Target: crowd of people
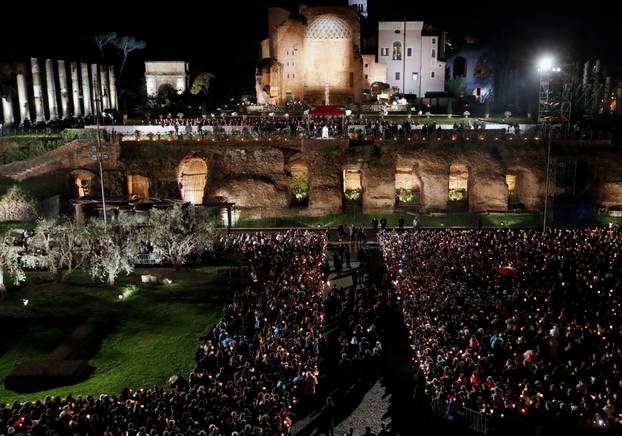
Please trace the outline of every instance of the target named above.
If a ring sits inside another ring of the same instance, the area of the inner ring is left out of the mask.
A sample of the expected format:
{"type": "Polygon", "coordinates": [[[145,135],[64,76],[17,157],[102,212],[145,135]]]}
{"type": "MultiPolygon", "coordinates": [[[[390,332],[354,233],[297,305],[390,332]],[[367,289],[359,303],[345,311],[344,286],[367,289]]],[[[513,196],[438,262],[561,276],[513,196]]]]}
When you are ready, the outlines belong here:
{"type": "Polygon", "coordinates": [[[603,429],[620,426],[622,415],[622,326],[621,269],[622,229],[615,227],[595,229],[554,229],[543,233],[533,230],[491,230],[380,232],[379,240],[409,334],[415,362],[425,374],[427,395],[434,401],[440,401],[450,410],[463,407],[478,411],[500,425],[525,424],[562,429],[565,425],[603,429]]]}
{"type": "Polygon", "coordinates": [[[225,308],[223,317],[213,328],[195,354],[196,366],[188,378],[182,376],[171,379],[172,390],[157,387],[137,390],[126,390],[118,396],[102,395],[98,397],[48,397],[41,401],[0,405],[0,434],[44,434],[163,435],[285,435],[289,433],[294,411],[299,403],[313,403],[318,377],[318,361],[323,320],[323,306],[325,282],[322,271],[327,243],[325,234],[291,231],[279,234],[243,234],[226,236],[218,245],[224,251],[236,251],[246,258],[250,266],[252,284],[236,294],[233,302],[225,308]]]}

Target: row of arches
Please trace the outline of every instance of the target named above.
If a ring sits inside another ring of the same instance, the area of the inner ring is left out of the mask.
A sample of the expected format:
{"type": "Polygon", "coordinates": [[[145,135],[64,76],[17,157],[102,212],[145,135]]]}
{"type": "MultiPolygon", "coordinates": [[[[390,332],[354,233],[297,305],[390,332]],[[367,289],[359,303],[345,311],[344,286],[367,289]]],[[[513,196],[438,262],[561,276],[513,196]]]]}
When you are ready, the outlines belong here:
{"type": "MultiPolygon", "coordinates": [[[[182,200],[195,204],[203,204],[208,175],[207,162],[201,158],[190,158],[182,161],[178,167],[177,178],[179,192],[182,200]]],[[[399,207],[420,206],[424,199],[423,181],[417,164],[397,164],[394,172],[395,206],[399,207]]],[[[468,210],[471,177],[469,167],[461,162],[449,165],[447,188],[447,203],[450,210],[468,210]]],[[[308,206],[310,189],[310,171],[308,165],[304,162],[297,161],[290,164],[288,168],[291,179],[290,186],[290,205],[300,207],[308,206]]],[[[355,166],[343,168],[341,184],[344,204],[362,202],[365,185],[363,170],[355,166]]],[[[508,194],[508,208],[521,207],[521,190],[525,182],[521,171],[510,170],[504,176],[508,194]]],[[[72,172],[75,196],[79,198],[97,195],[94,189],[95,174],[87,170],[77,170],[72,172]]],[[[142,175],[130,174],[127,178],[127,193],[131,199],[145,199],[150,197],[150,179],[142,175]]]]}

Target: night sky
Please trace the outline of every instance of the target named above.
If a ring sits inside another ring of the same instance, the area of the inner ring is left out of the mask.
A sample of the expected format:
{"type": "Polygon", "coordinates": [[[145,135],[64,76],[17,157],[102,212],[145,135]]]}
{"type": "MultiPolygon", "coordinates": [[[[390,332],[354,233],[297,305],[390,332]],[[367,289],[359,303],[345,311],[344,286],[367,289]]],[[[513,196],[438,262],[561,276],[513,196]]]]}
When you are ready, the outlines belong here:
{"type": "MultiPolygon", "coordinates": [[[[188,60],[193,73],[208,71],[215,73],[214,91],[220,98],[254,92],[254,68],[259,56],[259,42],[267,36],[267,6],[274,5],[295,7],[295,1],[252,0],[219,2],[205,1],[198,5],[188,5],[186,1],[137,5],[117,1],[32,5],[26,2],[13,6],[10,15],[26,14],[27,18],[19,28],[7,25],[0,26],[3,44],[0,54],[0,60],[24,60],[32,56],[82,61],[100,61],[100,54],[90,35],[103,31],[114,31],[135,36],[148,42],[145,51],[130,53],[126,80],[139,81],[143,75],[143,60],[188,60]]],[[[594,14],[561,15],[574,12],[571,6],[549,6],[540,10],[535,2],[496,2],[492,4],[465,2],[369,0],[370,15],[369,28],[373,30],[376,20],[423,20],[448,32],[453,42],[458,45],[466,34],[496,43],[519,62],[530,62],[543,52],[553,52],[568,60],[581,61],[600,56],[613,72],[619,71],[619,36],[620,22],[613,13],[606,15],[606,10],[600,9],[594,14]]],[[[343,4],[347,1],[316,1],[305,4],[343,4]]],[[[108,48],[106,64],[117,56],[112,48],[108,48]]]]}

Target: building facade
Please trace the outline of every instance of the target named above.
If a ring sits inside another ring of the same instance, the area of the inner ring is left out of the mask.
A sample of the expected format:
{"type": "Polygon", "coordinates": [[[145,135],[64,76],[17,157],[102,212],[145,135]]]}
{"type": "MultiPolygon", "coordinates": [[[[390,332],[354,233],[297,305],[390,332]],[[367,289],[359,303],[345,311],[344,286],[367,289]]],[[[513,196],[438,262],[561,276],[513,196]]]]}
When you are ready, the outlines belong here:
{"type": "Polygon", "coordinates": [[[189,86],[189,63],[182,61],[145,61],[145,74],[147,94],[150,98],[156,96],[159,90],[162,85],[170,85],[180,94],[185,92],[189,86]]]}
{"type": "MultiPolygon", "coordinates": [[[[320,7],[300,6],[298,14],[294,16],[287,10],[279,8],[270,8],[268,13],[269,23],[269,37],[261,43],[262,58],[257,65],[256,74],[256,85],[257,103],[262,104],[280,104],[290,101],[303,100],[311,104],[344,104],[361,102],[363,98],[363,90],[366,85],[363,71],[364,65],[360,44],[360,16],[358,7],[320,7]]],[[[368,67],[371,60],[367,59],[368,67]]]]}
{"type": "Polygon", "coordinates": [[[378,62],[387,65],[387,74],[386,81],[395,91],[405,94],[413,94],[419,97],[424,97],[427,92],[444,92],[445,80],[444,41],[444,33],[425,25],[423,21],[381,21],[378,25],[378,51],[377,56],[378,62]]]}

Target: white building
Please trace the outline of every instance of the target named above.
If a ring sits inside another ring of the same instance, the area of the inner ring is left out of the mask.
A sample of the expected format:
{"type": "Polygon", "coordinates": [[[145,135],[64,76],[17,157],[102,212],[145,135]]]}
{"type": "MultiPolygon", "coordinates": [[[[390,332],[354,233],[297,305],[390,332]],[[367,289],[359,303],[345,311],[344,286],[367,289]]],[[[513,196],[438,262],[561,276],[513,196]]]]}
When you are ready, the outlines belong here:
{"type": "Polygon", "coordinates": [[[161,86],[165,84],[173,86],[177,92],[181,94],[185,92],[189,86],[189,63],[181,61],[145,61],[145,74],[147,94],[150,98],[156,96],[161,86]]]}
{"type": "Polygon", "coordinates": [[[387,81],[398,93],[413,94],[423,98],[427,92],[444,92],[445,74],[445,61],[441,60],[444,54],[444,38],[443,33],[424,25],[423,21],[381,21],[378,26],[378,62],[387,64],[387,81]]]}
{"type": "Polygon", "coordinates": [[[356,7],[361,15],[366,18],[368,17],[368,4],[367,0],[348,0],[348,5],[351,6],[356,6],[356,7]]]}

